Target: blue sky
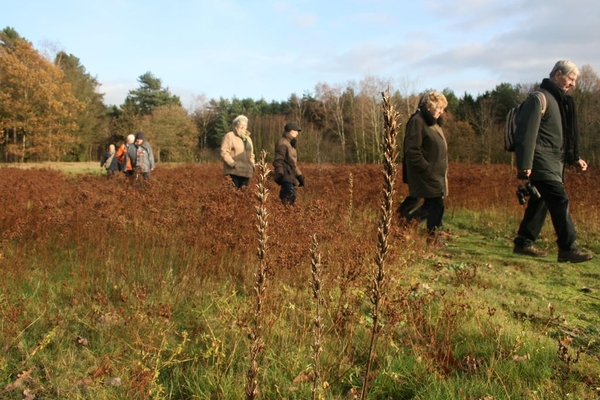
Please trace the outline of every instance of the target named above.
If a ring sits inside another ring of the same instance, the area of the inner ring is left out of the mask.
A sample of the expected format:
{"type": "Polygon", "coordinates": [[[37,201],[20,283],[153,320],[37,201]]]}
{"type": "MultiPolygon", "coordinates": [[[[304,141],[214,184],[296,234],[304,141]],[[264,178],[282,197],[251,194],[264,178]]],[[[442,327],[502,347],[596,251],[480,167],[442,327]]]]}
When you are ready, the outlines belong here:
{"type": "Polygon", "coordinates": [[[139,87],[138,77],[149,70],[174,94],[179,95],[187,108],[197,105],[199,98],[247,98],[283,101],[293,94],[315,93],[316,85],[342,86],[371,77],[405,93],[448,88],[460,96],[466,92],[476,95],[492,89],[499,83],[535,83],[547,76],[555,61],[568,58],[580,66],[589,65],[600,75],[600,30],[596,24],[600,15],[600,0],[470,0],[456,1],[434,0],[415,1],[395,0],[76,0],[0,0],[0,29],[10,26],[42,52],[52,54],[62,50],[79,58],[86,70],[100,82],[106,104],[121,105],[129,90],[139,87]]]}

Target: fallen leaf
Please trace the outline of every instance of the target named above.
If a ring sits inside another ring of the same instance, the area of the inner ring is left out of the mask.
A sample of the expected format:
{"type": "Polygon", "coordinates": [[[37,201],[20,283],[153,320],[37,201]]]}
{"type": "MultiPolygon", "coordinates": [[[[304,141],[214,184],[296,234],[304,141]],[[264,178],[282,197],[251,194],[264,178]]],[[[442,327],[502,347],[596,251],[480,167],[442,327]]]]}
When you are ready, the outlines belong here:
{"type": "Polygon", "coordinates": [[[8,384],[4,389],[4,391],[10,391],[16,389],[20,387],[24,384],[25,381],[29,380],[30,376],[33,371],[34,367],[32,367],[32,368],[17,375],[17,379],[12,383],[8,384]]]}

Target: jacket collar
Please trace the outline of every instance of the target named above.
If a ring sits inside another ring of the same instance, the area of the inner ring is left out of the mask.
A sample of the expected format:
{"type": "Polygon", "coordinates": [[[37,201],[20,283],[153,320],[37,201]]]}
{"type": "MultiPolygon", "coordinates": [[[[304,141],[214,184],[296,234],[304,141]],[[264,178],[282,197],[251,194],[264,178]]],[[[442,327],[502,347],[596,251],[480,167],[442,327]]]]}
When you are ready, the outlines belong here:
{"type": "Polygon", "coordinates": [[[418,112],[421,114],[428,126],[432,126],[438,124],[436,125],[442,126],[444,121],[442,117],[440,116],[439,118],[435,119],[433,115],[429,112],[426,107],[419,107],[419,108],[418,112]]]}
{"type": "Polygon", "coordinates": [[[295,139],[291,136],[290,132],[284,131],[282,137],[285,138],[290,141],[293,139],[295,139]]]}

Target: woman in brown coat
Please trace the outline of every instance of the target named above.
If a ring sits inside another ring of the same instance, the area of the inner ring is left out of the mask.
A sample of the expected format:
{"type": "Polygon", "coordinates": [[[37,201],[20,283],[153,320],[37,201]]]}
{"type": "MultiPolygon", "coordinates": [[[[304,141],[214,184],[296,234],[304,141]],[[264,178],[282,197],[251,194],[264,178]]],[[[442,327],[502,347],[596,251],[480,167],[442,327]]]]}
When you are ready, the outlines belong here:
{"type": "Polygon", "coordinates": [[[409,187],[409,195],[400,206],[401,212],[414,207],[420,198],[424,199],[423,203],[417,210],[405,212],[404,217],[409,220],[415,218],[427,220],[427,229],[430,240],[437,240],[441,231],[444,208],[444,197],[448,195],[447,182],[447,172],[448,162],[447,143],[441,127],[443,123],[441,117],[448,103],[444,95],[438,92],[430,91],[425,94],[420,102],[418,110],[413,114],[407,124],[404,145],[404,160],[403,164],[405,181],[409,187]]]}

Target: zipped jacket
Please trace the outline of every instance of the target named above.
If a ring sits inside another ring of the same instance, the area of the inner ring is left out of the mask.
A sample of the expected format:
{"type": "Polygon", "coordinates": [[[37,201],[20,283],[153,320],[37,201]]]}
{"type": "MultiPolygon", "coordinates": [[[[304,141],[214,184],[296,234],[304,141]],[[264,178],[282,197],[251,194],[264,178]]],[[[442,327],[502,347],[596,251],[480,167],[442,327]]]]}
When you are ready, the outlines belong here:
{"type": "Polygon", "coordinates": [[[278,141],[275,147],[274,162],[273,161],[274,171],[274,178],[276,182],[281,183],[287,182],[296,185],[298,176],[302,175],[297,163],[297,151],[295,147],[292,143],[293,139],[289,133],[290,132],[284,132],[283,136],[278,141]]]}
{"type": "Polygon", "coordinates": [[[531,169],[530,179],[534,181],[556,181],[563,182],[565,165],[564,158],[564,147],[562,118],[558,102],[552,94],[542,88],[541,92],[545,95],[547,105],[544,115],[541,114],[541,101],[535,96],[530,96],[525,102],[517,120],[517,128],[515,132],[515,151],[517,168],[520,170],[531,169]]]}
{"type": "Polygon", "coordinates": [[[220,153],[224,166],[224,175],[233,175],[247,178],[251,178],[253,176],[255,165],[255,158],[252,141],[250,137],[250,132],[246,131],[246,139],[247,143],[238,135],[233,131],[226,133],[222,140],[220,153]]]}

